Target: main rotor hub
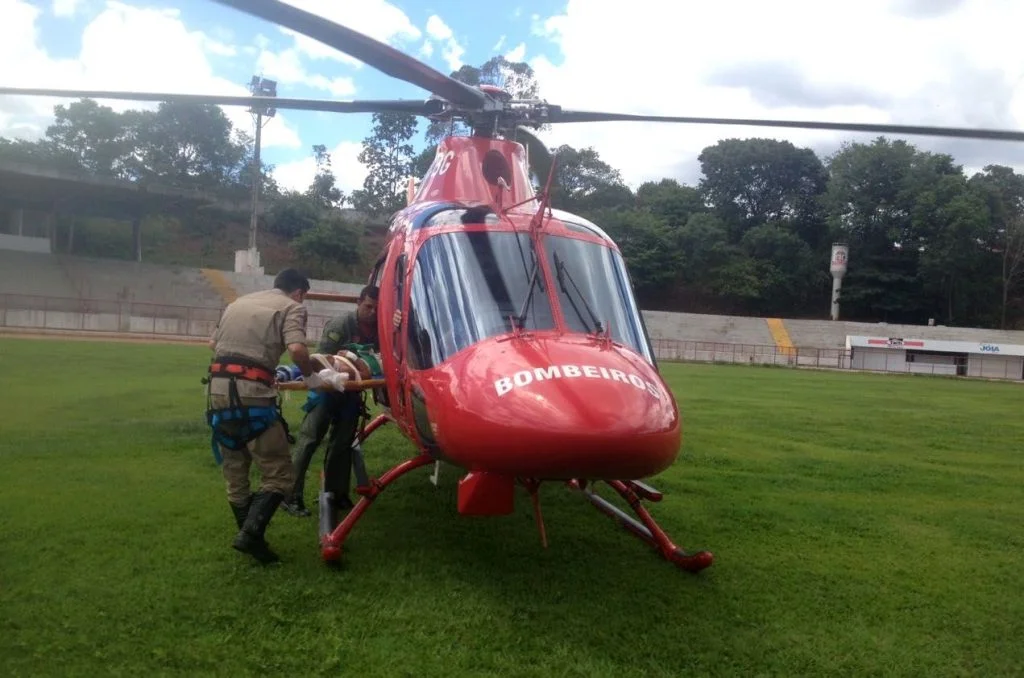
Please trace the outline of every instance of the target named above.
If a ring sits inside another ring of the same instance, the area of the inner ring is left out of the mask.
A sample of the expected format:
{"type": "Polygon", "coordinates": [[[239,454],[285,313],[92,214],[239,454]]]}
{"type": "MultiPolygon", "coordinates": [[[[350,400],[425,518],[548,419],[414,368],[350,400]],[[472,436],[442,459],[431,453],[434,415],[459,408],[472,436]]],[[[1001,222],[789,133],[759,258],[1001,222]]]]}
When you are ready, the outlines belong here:
{"type": "Polygon", "coordinates": [[[487,95],[487,99],[481,107],[465,107],[436,96],[430,97],[427,102],[430,120],[441,121],[462,120],[471,128],[476,136],[510,135],[520,126],[538,128],[550,122],[561,111],[560,107],[539,99],[513,99],[510,93],[499,87],[491,85],[479,85],[478,89],[487,95]]]}
{"type": "Polygon", "coordinates": [[[486,84],[481,84],[477,87],[485,93],[495,99],[506,103],[512,99],[511,94],[507,91],[497,86],[486,84]]]}

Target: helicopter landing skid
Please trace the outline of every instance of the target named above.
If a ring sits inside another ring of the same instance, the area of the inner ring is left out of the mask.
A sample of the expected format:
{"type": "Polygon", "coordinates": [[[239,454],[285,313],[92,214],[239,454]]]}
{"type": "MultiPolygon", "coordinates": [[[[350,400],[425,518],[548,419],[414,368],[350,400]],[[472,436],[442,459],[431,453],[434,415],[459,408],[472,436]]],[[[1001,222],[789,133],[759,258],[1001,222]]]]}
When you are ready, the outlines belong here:
{"type": "Polygon", "coordinates": [[[403,475],[411,471],[434,462],[434,456],[424,453],[398,464],[378,478],[372,478],[365,484],[361,482],[355,490],[361,497],[337,526],[333,526],[332,493],[321,490],[319,503],[320,515],[320,542],[322,559],[327,562],[334,562],[340,560],[343,543],[357,522],[380,493],[389,485],[403,475]]]}
{"type": "Polygon", "coordinates": [[[566,482],[570,487],[580,491],[595,507],[618,522],[623,527],[653,547],[666,559],[685,571],[698,572],[711,565],[713,561],[713,554],[708,551],[688,552],[673,543],[664,531],[641,503],[644,499],[654,502],[660,501],[662,497],[661,493],[649,486],[638,481],[626,481],[612,480],[604,481],[623,497],[639,518],[638,520],[595,493],[592,487],[585,480],[573,479],[566,482]]]}

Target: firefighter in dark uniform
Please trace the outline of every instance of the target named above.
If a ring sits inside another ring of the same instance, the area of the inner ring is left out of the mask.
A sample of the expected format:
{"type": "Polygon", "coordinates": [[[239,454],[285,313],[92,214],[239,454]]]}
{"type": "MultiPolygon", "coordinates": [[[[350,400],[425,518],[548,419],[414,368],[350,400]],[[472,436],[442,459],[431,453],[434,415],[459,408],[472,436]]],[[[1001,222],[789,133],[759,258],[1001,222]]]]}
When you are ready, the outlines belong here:
{"type": "Polygon", "coordinates": [[[311,389],[344,382],[346,375],[332,377],[330,370],[315,371],[306,346],[307,309],[302,304],[310,285],[307,278],[294,269],[285,269],[276,276],[274,289],[243,295],[227,306],[210,341],[214,355],[209,370],[207,420],[213,432],[214,455],[221,460],[228,500],[239,530],[233,541],[234,548],[264,563],[277,561],[278,557],[265,542],[264,533],[279,504],[292,490],[294,476],[289,451],[289,437],[274,382],[274,370],[286,349],[311,389]],[[251,492],[249,474],[254,460],[260,472],[261,485],[255,493],[251,492]]]}
{"type": "MultiPolygon", "coordinates": [[[[325,459],[332,459],[332,469],[337,468],[342,474],[338,479],[339,492],[335,493],[335,509],[347,510],[353,506],[348,496],[351,480],[352,456],[351,452],[362,410],[362,395],[359,391],[329,392],[311,393],[304,408],[307,413],[302,422],[294,455],[295,483],[290,497],[283,506],[292,515],[302,517],[311,515],[304,502],[305,476],[317,448],[330,429],[325,459]]],[[[335,355],[346,344],[371,344],[375,351],[379,351],[377,316],[378,288],[369,284],[361,290],[355,311],[333,319],[326,324],[317,349],[319,354],[335,355]]]]}

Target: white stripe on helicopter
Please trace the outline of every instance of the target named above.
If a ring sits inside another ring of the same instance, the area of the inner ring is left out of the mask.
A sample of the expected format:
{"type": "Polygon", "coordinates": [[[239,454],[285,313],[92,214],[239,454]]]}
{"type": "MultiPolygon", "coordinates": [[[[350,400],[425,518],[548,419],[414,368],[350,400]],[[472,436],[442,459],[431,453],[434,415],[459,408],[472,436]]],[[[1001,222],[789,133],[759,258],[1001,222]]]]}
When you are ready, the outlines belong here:
{"type": "Polygon", "coordinates": [[[659,400],[662,398],[661,389],[655,384],[645,380],[635,374],[627,374],[620,370],[588,365],[555,365],[545,368],[537,368],[517,372],[510,377],[503,377],[493,382],[498,396],[502,396],[518,387],[524,387],[534,382],[552,379],[585,377],[590,378],[598,378],[630,384],[640,390],[645,391],[659,400]]]}

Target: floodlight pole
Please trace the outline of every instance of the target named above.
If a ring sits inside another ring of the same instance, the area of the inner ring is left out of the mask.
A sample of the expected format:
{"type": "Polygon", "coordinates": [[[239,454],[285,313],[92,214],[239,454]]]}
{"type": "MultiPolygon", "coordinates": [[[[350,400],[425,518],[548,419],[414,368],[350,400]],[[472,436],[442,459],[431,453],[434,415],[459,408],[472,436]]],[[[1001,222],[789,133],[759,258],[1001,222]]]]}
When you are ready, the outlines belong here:
{"type": "Polygon", "coordinates": [[[255,252],[257,247],[256,238],[258,220],[257,214],[261,179],[261,143],[262,111],[257,111],[255,132],[251,208],[249,242],[248,244],[249,250],[255,252]]]}
{"type": "MultiPolygon", "coordinates": [[[[260,188],[262,182],[261,163],[261,148],[263,117],[272,118],[276,112],[275,108],[261,106],[249,108],[249,112],[255,116],[255,130],[250,218],[249,240],[247,251],[236,251],[236,272],[262,273],[263,269],[259,264],[259,255],[256,242],[260,188]]],[[[253,76],[249,87],[252,96],[276,97],[276,82],[253,76]]]]}

